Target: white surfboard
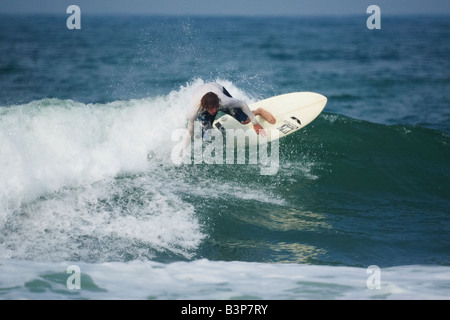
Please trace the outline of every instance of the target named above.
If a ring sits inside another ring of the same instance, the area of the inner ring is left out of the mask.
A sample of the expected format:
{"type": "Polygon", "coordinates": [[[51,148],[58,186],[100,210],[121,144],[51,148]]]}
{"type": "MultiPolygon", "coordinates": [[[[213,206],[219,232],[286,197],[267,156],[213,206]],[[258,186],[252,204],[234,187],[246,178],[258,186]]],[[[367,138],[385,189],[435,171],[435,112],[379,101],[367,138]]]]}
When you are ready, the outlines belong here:
{"type": "MultiPolygon", "coordinates": [[[[287,136],[301,129],[313,121],[323,110],[327,102],[327,98],[320,94],[312,92],[295,92],[272,97],[249,105],[250,109],[254,110],[261,107],[272,113],[276,120],[275,124],[270,123],[260,116],[256,116],[257,120],[266,131],[267,135],[267,142],[287,136]]],[[[251,145],[258,142],[257,135],[253,128],[252,122],[245,126],[229,115],[225,115],[214,121],[213,126],[223,132],[228,129],[232,129],[236,130],[241,129],[245,131],[249,138],[247,144],[251,145]]]]}

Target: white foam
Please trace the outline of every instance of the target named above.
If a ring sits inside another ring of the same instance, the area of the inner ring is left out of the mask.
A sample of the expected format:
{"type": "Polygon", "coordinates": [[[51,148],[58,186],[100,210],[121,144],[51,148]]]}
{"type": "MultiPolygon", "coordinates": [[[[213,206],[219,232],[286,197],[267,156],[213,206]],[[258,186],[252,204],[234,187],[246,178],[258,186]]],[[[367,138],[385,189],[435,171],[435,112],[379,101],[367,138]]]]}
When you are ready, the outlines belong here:
{"type": "MultiPolygon", "coordinates": [[[[148,154],[156,155],[160,162],[163,158],[170,162],[170,152],[175,143],[171,139],[172,130],[186,127],[186,119],[190,100],[194,88],[205,81],[198,79],[166,95],[138,100],[118,101],[106,104],[85,104],[69,100],[48,99],[31,102],[27,104],[0,109],[0,200],[2,204],[8,201],[29,199],[45,193],[57,190],[63,186],[84,184],[115,176],[121,172],[143,172],[148,168],[148,154]]],[[[243,92],[227,81],[223,81],[234,95],[249,100],[243,92]]]]}
{"type": "Polygon", "coordinates": [[[0,260],[0,288],[3,299],[170,299],[202,299],[206,300],[219,299],[258,299],[281,300],[308,299],[363,299],[367,300],[378,299],[448,299],[449,295],[450,268],[443,266],[405,266],[380,268],[380,289],[368,288],[367,281],[369,275],[366,268],[335,266],[319,266],[296,264],[277,264],[199,260],[166,264],[149,261],[144,262],[140,261],[93,264],[64,262],[65,263],[41,263],[26,261],[11,261],[0,260]],[[80,290],[69,290],[65,281],[71,275],[66,273],[67,267],[74,264],[80,268],[81,275],[80,290]]]}

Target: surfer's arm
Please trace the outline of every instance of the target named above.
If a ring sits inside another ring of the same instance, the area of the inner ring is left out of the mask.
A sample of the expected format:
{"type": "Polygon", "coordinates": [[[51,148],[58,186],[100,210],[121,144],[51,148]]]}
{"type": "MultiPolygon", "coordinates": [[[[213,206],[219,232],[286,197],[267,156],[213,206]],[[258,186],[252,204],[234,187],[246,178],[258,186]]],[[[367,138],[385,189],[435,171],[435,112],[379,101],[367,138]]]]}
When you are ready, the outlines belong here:
{"type": "Polygon", "coordinates": [[[186,149],[189,145],[191,142],[192,138],[194,134],[194,123],[198,116],[198,106],[197,106],[193,103],[192,105],[191,103],[191,108],[190,113],[188,117],[188,122],[187,131],[183,139],[183,146],[182,150],[186,149]]]}
{"type": "Polygon", "coordinates": [[[192,137],[194,133],[194,120],[191,116],[189,119],[187,131],[184,137],[183,142],[183,149],[184,149],[190,144],[192,137]]]}
{"type": "MultiPolygon", "coordinates": [[[[183,141],[183,149],[184,149],[188,146],[191,141],[191,140],[193,133],[193,129],[191,132],[190,128],[191,126],[189,123],[188,128],[188,130],[184,136],[183,141]]],[[[193,125],[192,126],[193,128],[193,125]]]]}
{"type": "Polygon", "coordinates": [[[223,101],[222,102],[223,106],[227,108],[241,108],[244,113],[248,116],[253,125],[257,125],[259,123],[258,122],[255,116],[248,106],[244,101],[234,98],[230,98],[224,95],[219,98],[223,101]]]}
{"type": "Polygon", "coordinates": [[[225,96],[225,98],[221,97],[222,100],[225,107],[230,108],[241,108],[243,112],[247,115],[249,120],[252,122],[253,126],[254,129],[257,134],[261,134],[264,137],[268,136],[267,135],[265,129],[259,124],[254,114],[250,109],[247,104],[243,101],[238,99],[232,98],[225,96]]]}

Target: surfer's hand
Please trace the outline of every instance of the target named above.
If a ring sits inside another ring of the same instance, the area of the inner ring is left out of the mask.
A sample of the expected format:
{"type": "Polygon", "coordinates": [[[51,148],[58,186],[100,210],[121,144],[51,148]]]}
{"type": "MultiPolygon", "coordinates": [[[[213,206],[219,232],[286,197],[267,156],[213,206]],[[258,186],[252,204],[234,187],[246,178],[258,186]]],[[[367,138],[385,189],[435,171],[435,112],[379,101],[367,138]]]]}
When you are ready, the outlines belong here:
{"type": "Polygon", "coordinates": [[[253,126],[253,127],[257,134],[260,134],[262,137],[266,137],[267,135],[265,129],[258,123],[253,126]]]}

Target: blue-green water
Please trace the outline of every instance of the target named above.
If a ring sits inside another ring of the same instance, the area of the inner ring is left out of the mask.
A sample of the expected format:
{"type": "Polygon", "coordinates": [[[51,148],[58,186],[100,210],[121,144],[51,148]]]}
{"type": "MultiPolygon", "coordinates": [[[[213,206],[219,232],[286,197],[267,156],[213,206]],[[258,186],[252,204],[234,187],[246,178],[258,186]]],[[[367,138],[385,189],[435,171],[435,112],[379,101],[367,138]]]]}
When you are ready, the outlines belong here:
{"type": "Polygon", "coordinates": [[[450,22],[448,17],[383,17],[382,30],[367,30],[366,17],[314,18],[157,17],[83,16],[81,30],[67,30],[64,16],[2,16],[0,20],[0,269],[0,298],[27,298],[132,298],[187,299],[272,298],[276,299],[345,298],[448,298],[450,275],[450,92],[450,22]],[[315,91],[329,98],[323,113],[307,127],[279,142],[279,168],[275,175],[261,175],[259,164],[207,164],[175,165],[171,159],[174,131],[184,128],[188,102],[196,86],[207,81],[222,82],[232,95],[250,102],[293,91],[315,91]],[[73,292],[65,287],[67,265],[81,265],[82,290],[73,292]],[[380,291],[368,289],[366,267],[379,265],[383,277],[380,291]]]}

